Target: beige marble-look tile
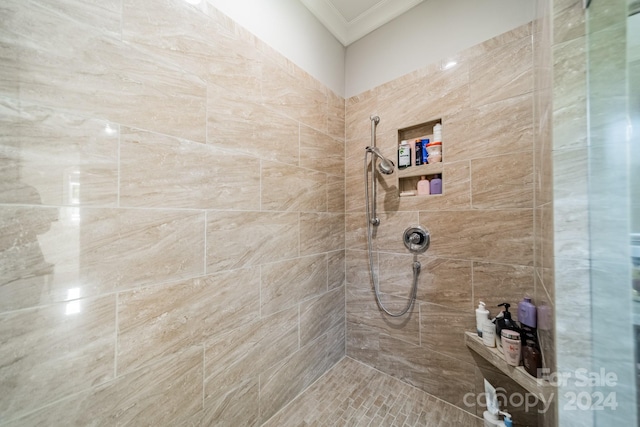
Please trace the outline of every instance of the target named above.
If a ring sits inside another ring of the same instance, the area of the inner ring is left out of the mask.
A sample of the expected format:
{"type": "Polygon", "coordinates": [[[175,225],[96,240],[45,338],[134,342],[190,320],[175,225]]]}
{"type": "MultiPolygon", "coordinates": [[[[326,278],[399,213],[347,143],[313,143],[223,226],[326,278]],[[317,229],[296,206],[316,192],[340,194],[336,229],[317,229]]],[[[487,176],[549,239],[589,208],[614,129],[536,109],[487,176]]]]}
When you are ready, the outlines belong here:
{"type": "Polygon", "coordinates": [[[261,206],[262,210],[281,211],[326,212],[327,208],[327,174],[311,171],[307,169],[274,162],[263,161],[261,171],[262,192],[261,197],[261,206]]]}
{"type": "Polygon", "coordinates": [[[370,117],[377,114],[379,102],[374,90],[371,90],[351,97],[345,100],[346,107],[345,122],[346,142],[357,138],[365,137],[370,135],[371,125],[370,117]]]}
{"type": "Polygon", "coordinates": [[[387,211],[383,212],[379,212],[380,225],[376,227],[376,232],[374,240],[374,250],[393,252],[404,254],[409,253],[403,242],[403,235],[405,230],[409,227],[416,225],[420,225],[418,212],[402,212],[387,211]]]}
{"type": "Polygon", "coordinates": [[[345,166],[344,157],[344,140],[335,138],[304,125],[300,125],[300,166],[333,175],[340,176],[344,176],[344,170],[345,166]]]}
{"type": "Polygon", "coordinates": [[[3,350],[0,359],[0,396],[0,407],[4,420],[12,419],[82,390],[111,380],[114,375],[115,320],[115,295],[95,298],[73,300],[48,306],[0,314],[0,340],[3,350]]]}
{"type": "Polygon", "coordinates": [[[523,152],[471,160],[471,194],[473,209],[528,208],[533,208],[533,156],[532,151],[523,152]]]}
{"type": "Polygon", "coordinates": [[[344,213],[345,211],[345,180],[344,176],[339,176],[327,175],[327,212],[344,213]]]}
{"type": "Polygon", "coordinates": [[[270,316],[266,316],[260,319],[224,333],[216,335],[210,338],[205,345],[205,373],[204,378],[205,406],[214,406],[232,390],[252,379],[257,379],[260,374],[278,363],[298,350],[299,344],[298,309],[293,307],[270,316]]]}
{"type": "MultiPolygon", "coordinates": [[[[519,265],[511,265],[473,262],[473,285],[474,305],[481,301],[485,302],[487,308],[490,312],[492,319],[503,309],[497,305],[506,302],[511,304],[510,311],[514,320],[517,320],[517,304],[526,296],[533,298],[535,290],[534,285],[534,271],[532,267],[519,265]]],[[[535,299],[532,303],[536,304],[535,299]]]]}
{"type": "Polygon", "coordinates": [[[345,236],[344,232],[345,228],[345,222],[344,215],[331,213],[300,213],[300,255],[303,256],[333,251],[339,249],[344,249],[344,244],[345,236]]]}
{"type": "Polygon", "coordinates": [[[214,274],[199,278],[165,285],[143,288],[119,294],[118,303],[118,374],[126,373],[141,367],[168,354],[179,352],[182,348],[203,343],[207,338],[247,323],[259,317],[260,289],[260,272],[258,267],[214,274]]]}
{"type": "Polygon", "coordinates": [[[466,346],[464,338],[464,333],[457,333],[460,331],[474,331],[476,327],[475,315],[473,311],[468,309],[464,311],[454,310],[433,304],[425,303],[420,303],[421,345],[428,351],[437,352],[450,357],[456,359],[469,363],[473,363],[473,359],[472,352],[466,346]]]}
{"type": "MultiPolygon", "coordinates": [[[[347,284],[350,285],[359,287],[368,286],[367,289],[372,288],[370,284],[370,274],[368,270],[368,262],[369,264],[368,253],[366,250],[347,250],[345,252],[345,279],[347,284]]],[[[378,253],[373,253],[372,256],[374,267],[377,272],[378,264],[378,253]]]]}
{"type": "Polygon", "coordinates": [[[0,179],[0,201],[4,203],[62,205],[88,205],[115,206],[117,202],[118,144],[118,126],[109,122],[81,117],[22,102],[0,98],[0,125],[4,129],[0,139],[0,161],[2,165],[0,179]]]}
{"type": "Polygon", "coordinates": [[[20,52],[19,70],[12,79],[19,79],[21,99],[71,111],[76,111],[98,118],[201,142],[205,141],[206,86],[198,77],[185,73],[181,68],[155,59],[127,44],[106,35],[99,29],[94,29],[83,22],[36,2],[21,2],[8,29],[13,37],[12,46],[20,52]]]}
{"type": "Polygon", "coordinates": [[[367,224],[365,212],[359,212],[357,213],[347,213],[345,216],[345,247],[348,249],[367,250],[367,224]]]}
{"type": "Polygon", "coordinates": [[[533,82],[532,63],[532,45],[531,36],[527,36],[492,50],[472,60],[469,70],[469,80],[470,102],[473,107],[521,95],[532,91],[533,82]]]}
{"type": "Polygon", "coordinates": [[[182,420],[187,420],[202,409],[202,396],[203,352],[202,347],[190,347],[179,354],[165,359],[155,364],[120,377],[107,383],[75,394],[52,405],[43,408],[8,425],[16,426],[37,425],[59,426],[103,424],[110,425],[145,425],[180,424],[182,420]]]}
{"type": "Polygon", "coordinates": [[[123,209],[7,207],[0,209],[0,227],[5,230],[2,246],[3,261],[7,263],[10,274],[2,282],[3,297],[0,304],[3,310],[21,308],[138,287],[148,284],[198,276],[204,274],[204,214],[186,211],[134,210],[123,209]]]}
{"type": "Polygon", "coordinates": [[[93,30],[98,30],[111,37],[119,38],[121,34],[121,0],[91,0],[87,1],[77,0],[59,0],[52,2],[45,0],[37,0],[33,3],[45,8],[58,15],[61,20],[70,20],[85,25],[93,30]]]}
{"type": "Polygon", "coordinates": [[[429,255],[438,257],[476,260],[525,265],[533,265],[533,210],[478,210],[476,211],[433,211],[420,213],[420,223],[425,225],[431,232],[431,244],[429,250],[429,255]]]}
{"type": "MultiPolygon", "coordinates": [[[[420,341],[419,310],[418,304],[413,304],[406,315],[399,317],[391,317],[381,311],[376,302],[374,291],[367,284],[363,287],[347,285],[347,322],[353,327],[360,328],[364,327],[374,336],[392,336],[396,339],[404,341],[418,346],[420,341]]],[[[407,305],[409,299],[382,294],[381,300],[387,310],[396,313],[401,312],[407,305]]]]}
{"type": "Polygon", "coordinates": [[[275,112],[255,102],[249,102],[240,94],[228,88],[209,82],[207,89],[207,143],[241,152],[248,155],[295,165],[299,164],[299,125],[296,121],[275,112]]]}
{"type": "Polygon", "coordinates": [[[287,358],[277,365],[260,375],[260,395],[261,399],[260,416],[260,421],[264,422],[272,416],[318,378],[335,362],[329,356],[329,340],[327,334],[306,346],[287,358]]]}
{"type": "Polygon", "coordinates": [[[322,294],[328,290],[328,278],[327,257],[325,253],[268,264],[262,265],[261,302],[261,311],[262,315],[272,314],[298,304],[304,300],[322,294]]]}
{"type": "Polygon", "coordinates": [[[529,93],[523,95],[477,106],[473,108],[463,110],[446,118],[443,124],[443,157],[446,162],[451,162],[481,157],[486,157],[529,150],[532,148],[533,126],[532,116],[533,112],[533,95],[529,93]]]}
{"type": "Polygon", "coordinates": [[[554,43],[560,43],[580,37],[584,36],[586,32],[586,13],[583,2],[574,1],[569,4],[554,4],[553,17],[553,35],[554,43]]]}
{"type": "Polygon", "coordinates": [[[214,396],[210,396],[204,400],[204,409],[191,419],[184,425],[218,425],[257,426],[259,421],[259,406],[260,402],[259,391],[259,382],[258,377],[254,377],[240,383],[236,384],[231,388],[221,390],[217,390],[214,396]]]}
{"type": "Polygon", "coordinates": [[[290,70],[286,70],[268,59],[264,61],[263,76],[268,76],[268,79],[263,79],[262,90],[263,102],[267,107],[294,119],[306,125],[324,132],[327,130],[328,104],[326,89],[322,90],[315,80],[297,68],[290,70]]]}
{"type": "Polygon", "coordinates": [[[328,134],[343,141],[345,140],[345,99],[328,89],[327,90],[328,107],[327,126],[327,130],[328,134]]]}
{"type": "Polygon", "coordinates": [[[328,286],[329,290],[337,288],[346,284],[346,258],[344,250],[327,253],[328,261],[328,286]]]}
{"type": "Polygon", "coordinates": [[[208,273],[216,271],[234,269],[291,258],[298,256],[299,236],[299,214],[295,213],[271,212],[215,212],[207,212],[206,255],[206,264],[208,273]]]}
{"type": "Polygon", "coordinates": [[[445,259],[428,256],[429,257],[420,257],[421,267],[417,297],[419,301],[438,305],[461,311],[469,310],[473,309],[472,294],[472,262],[464,260],[445,259]]]}
{"type": "Polygon", "coordinates": [[[253,157],[230,151],[225,151],[203,144],[138,130],[123,127],[121,132],[120,155],[120,205],[134,207],[158,207],[251,210],[259,209],[260,181],[260,161],[253,157]]]}
{"type": "Polygon", "coordinates": [[[309,300],[302,302],[300,306],[300,345],[304,346],[318,338],[332,328],[340,325],[344,326],[345,322],[345,290],[341,287],[309,300]]]}
{"type": "Polygon", "coordinates": [[[369,355],[368,360],[362,360],[371,366],[456,406],[466,411],[475,413],[475,406],[466,406],[464,400],[464,394],[475,391],[474,378],[475,365],[457,360],[433,351],[426,351],[423,347],[405,342],[392,335],[380,334],[378,340],[367,343],[361,343],[360,348],[348,347],[354,353],[348,353],[352,358],[356,355],[369,355]],[[368,351],[368,345],[375,345],[373,351],[368,351]]]}

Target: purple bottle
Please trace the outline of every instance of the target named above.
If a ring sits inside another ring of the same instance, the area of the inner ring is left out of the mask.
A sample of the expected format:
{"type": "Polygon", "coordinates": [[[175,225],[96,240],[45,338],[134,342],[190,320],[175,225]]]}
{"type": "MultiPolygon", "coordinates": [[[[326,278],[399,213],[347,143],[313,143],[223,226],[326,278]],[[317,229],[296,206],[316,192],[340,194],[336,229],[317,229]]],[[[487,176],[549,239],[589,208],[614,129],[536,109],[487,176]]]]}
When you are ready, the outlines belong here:
{"type": "Polygon", "coordinates": [[[442,180],[440,175],[436,175],[435,178],[431,179],[430,182],[430,194],[442,194],[442,180]]]}
{"type": "Polygon", "coordinates": [[[531,301],[531,297],[525,297],[518,305],[518,319],[521,324],[524,328],[525,326],[534,329],[537,325],[536,307],[531,301]]]}

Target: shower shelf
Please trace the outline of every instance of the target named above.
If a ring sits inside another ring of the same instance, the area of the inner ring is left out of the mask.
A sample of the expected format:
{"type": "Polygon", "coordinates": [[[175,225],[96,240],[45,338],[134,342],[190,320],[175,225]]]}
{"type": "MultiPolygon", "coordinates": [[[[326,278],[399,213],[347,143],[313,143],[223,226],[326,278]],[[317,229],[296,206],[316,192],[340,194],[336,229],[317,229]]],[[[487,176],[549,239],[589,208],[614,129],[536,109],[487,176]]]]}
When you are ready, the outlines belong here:
{"type": "MultiPolygon", "coordinates": [[[[400,193],[407,191],[415,191],[421,176],[425,176],[430,180],[439,175],[442,180],[443,189],[441,194],[444,194],[444,186],[445,178],[443,174],[443,162],[427,164],[417,166],[410,166],[404,169],[398,169],[397,178],[397,187],[400,193]]],[[[433,141],[433,127],[437,124],[442,124],[442,118],[429,121],[404,128],[398,130],[398,145],[403,140],[411,140],[427,138],[433,141]]],[[[440,196],[439,195],[418,196],[421,197],[427,197],[440,196]]],[[[442,153],[444,161],[444,148],[442,153]]]]}
{"type": "Polygon", "coordinates": [[[475,333],[469,332],[465,332],[465,343],[467,347],[472,350],[495,367],[508,376],[515,382],[528,391],[542,397],[546,403],[555,395],[555,387],[547,380],[535,378],[528,374],[522,366],[514,367],[508,364],[505,360],[501,352],[495,347],[491,348],[484,345],[481,338],[475,333]]]}

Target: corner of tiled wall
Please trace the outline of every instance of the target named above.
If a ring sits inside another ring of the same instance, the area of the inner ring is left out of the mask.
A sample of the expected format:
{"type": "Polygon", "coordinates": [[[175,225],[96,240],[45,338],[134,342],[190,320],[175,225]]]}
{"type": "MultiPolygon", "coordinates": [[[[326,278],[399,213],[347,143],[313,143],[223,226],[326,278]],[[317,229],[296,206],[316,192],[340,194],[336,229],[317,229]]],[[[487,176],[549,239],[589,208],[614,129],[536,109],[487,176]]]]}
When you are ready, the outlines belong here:
{"type": "Polygon", "coordinates": [[[4,1],[3,6],[0,106],[3,135],[0,140],[0,225],[1,229],[0,272],[0,425],[83,425],[98,420],[106,424],[199,424],[258,425],[272,415],[345,355],[345,240],[344,101],[207,3],[193,6],[181,0],[96,2],[4,1]]]}

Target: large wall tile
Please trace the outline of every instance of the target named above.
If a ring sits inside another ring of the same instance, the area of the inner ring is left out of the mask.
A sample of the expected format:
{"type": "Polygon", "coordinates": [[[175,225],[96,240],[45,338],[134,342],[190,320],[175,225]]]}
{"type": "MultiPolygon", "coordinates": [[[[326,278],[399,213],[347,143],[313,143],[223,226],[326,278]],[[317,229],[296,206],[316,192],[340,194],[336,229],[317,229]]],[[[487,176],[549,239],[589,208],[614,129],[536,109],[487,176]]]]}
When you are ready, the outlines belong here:
{"type": "Polygon", "coordinates": [[[77,299],[53,305],[8,313],[0,315],[0,340],[3,350],[0,357],[0,396],[0,408],[4,421],[32,411],[70,394],[111,380],[114,375],[115,319],[115,296],[105,296],[93,299],[77,299]]]}
{"type": "Polygon", "coordinates": [[[207,86],[207,143],[234,150],[263,159],[274,160],[288,164],[299,165],[299,123],[259,104],[246,101],[243,95],[226,87],[211,83],[207,86]]]}
{"type": "Polygon", "coordinates": [[[120,206],[250,210],[259,210],[260,180],[260,161],[253,157],[230,151],[225,151],[203,144],[127,128],[122,128],[120,151],[120,206]]]}
{"type": "Polygon", "coordinates": [[[229,393],[240,385],[257,378],[259,374],[279,363],[299,349],[298,309],[296,307],[268,316],[224,333],[213,336],[207,342],[205,346],[205,406],[214,406],[229,393]]]}
{"type": "Polygon", "coordinates": [[[420,213],[420,223],[427,224],[431,234],[431,244],[428,255],[446,258],[459,258],[482,261],[490,261],[526,265],[533,265],[533,210],[479,210],[477,211],[437,211],[420,213]]]}
{"type": "Polygon", "coordinates": [[[344,213],[345,211],[345,180],[344,176],[337,176],[327,175],[327,212],[344,213]]]}
{"type": "Polygon", "coordinates": [[[268,315],[286,309],[304,300],[328,291],[327,255],[320,254],[264,265],[262,267],[261,304],[261,314],[268,315]]]}
{"type": "Polygon", "coordinates": [[[327,135],[314,129],[301,125],[300,130],[300,166],[329,174],[340,176],[344,176],[344,140],[335,138],[327,135]]]}
{"type": "Polygon", "coordinates": [[[19,68],[13,79],[19,79],[21,99],[28,100],[132,126],[139,127],[196,141],[205,142],[205,132],[206,86],[201,80],[177,67],[157,60],[118,40],[107,37],[101,32],[35,2],[23,2],[11,23],[12,47],[20,51],[19,68]]]}
{"type": "Polygon", "coordinates": [[[419,278],[419,284],[418,288],[417,299],[421,302],[431,303],[458,310],[471,310],[473,307],[471,287],[472,285],[472,262],[463,260],[447,259],[437,258],[428,256],[420,259],[422,266],[419,278]]]}
{"type": "Polygon", "coordinates": [[[469,69],[469,87],[471,106],[477,106],[521,95],[532,91],[533,78],[532,67],[532,41],[531,36],[527,36],[489,51],[486,54],[473,59],[469,69]]]}
{"type": "Polygon", "coordinates": [[[327,174],[316,172],[301,168],[279,163],[263,161],[261,170],[262,186],[261,206],[263,210],[284,211],[323,212],[327,211],[327,174]]]}
{"type": "Polygon", "coordinates": [[[471,160],[471,193],[473,207],[477,209],[524,208],[533,208],[533,157],[531,151],[471,160]]]}
{"type": "Polygon", "coordinates": [[[420,304],[421,344],[428,352],[436,352],[469,363],[473,363],[472,351],[466,347],[463,333],[456,333],[460,331],[475,331],[475,313],[471,310],[462,311],[454,310],[433,304],[425,303],[420,304]]]}
{"type": "Polygon", "coordinates": [[[447,162],[512,153],[531,149],[533,133],[533,97],[531,93],[520,96],[494,102],[463,110],[447,118],[443,125],[443,157],[447,162]]]}
{"type": "Polygon", "coordinates": [[[344,325],[345,321],[345,293],[344,288],[337,288],[318,297],[310,300],[305,301],[300,304],[300,345],[304,346],[318,338],[328,330],[339,325],[344,325]]]}
{"type": "MultiPolygon", "coordinates": [[[[101,424],[112,425],[148,425],[179,424],[184,420],[188,420],[202,408],[202,396],[203,354],[202,347],[192,347],[186,349],[180,354],[163,360],[153,365],[120,377],[107,383],[75,394],[52,405],[41,409],[9,424],[13,426],[38,425],[60,426],[101,424]]],[[[68,381],[67,377],[60,382],[68,381]]]]}
{"type": "Polygon", "coordinates": [[[117,202],[118,162],[118,126],[106,121],[91,119],[9,99],[0,99],[0,121],[3,131],[0,141],[0,156],[3,164],[0,177],[0,201],[4,203],[59,205],[86,205],[115,206],[117,202]]]}
{"type": "Polygon", "coordinates": [[[344,248],[345,234],[345,222],[343,214],[326,213],[300,213],[300,255],[303,256],[326,252],[344,248]]]}
{"type": "Polygon", "coordinates": [[[259,317],[260,289],[260,268],[255,268],[219,273],[199,278],[167,285],[143,288],[119,294],[118,301],[118,373],[129,372],[165,355],[178,352],[183,348],[204,342],[207,338],[250,322],[259,317]]]}
{"type": "MultiPolygon", "coordinates": [[[[474,306],[480,301],[484,301],[493,318],[502,308],[497,305],[506,302],[511,304],[512,317],[517,320],[517,305],[525,296],[534,297],[534,271],[532,267],[519,265],[511,265],[487,263],[473,262],[473,294],[475,299],[474,306]]],[[[534,300],[534,305],[538,302],[534,300]]]]}
{"type": "Polygon", "coordinates": [[[328,286],[329,290],[343,286],[346,282],[346,259],[344,249],[339,251],[335,251],[327,254],[328,262],[328,286]]]}
{"type": "Polygon", "coordinates": [[[239,268],[291,258],[298,256],[299,234],[297,223],[299,214],[295,213],[244,212],[207,212],[207,250],[206,254],[207,272],[239,268]]]}

